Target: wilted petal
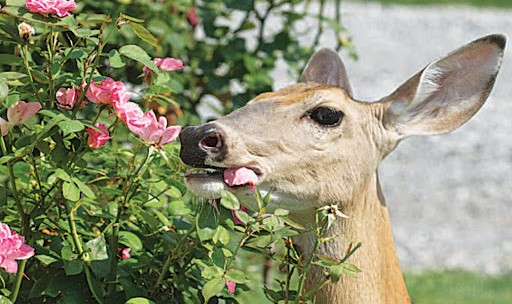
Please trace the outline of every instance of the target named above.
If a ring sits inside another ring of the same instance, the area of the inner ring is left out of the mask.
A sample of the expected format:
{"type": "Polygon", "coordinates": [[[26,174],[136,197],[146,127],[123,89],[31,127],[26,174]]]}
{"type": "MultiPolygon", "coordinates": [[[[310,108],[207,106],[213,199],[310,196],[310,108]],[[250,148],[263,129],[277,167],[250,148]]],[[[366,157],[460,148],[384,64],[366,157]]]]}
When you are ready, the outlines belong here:
{"type": "Polygon", "coordinates": [[[8,133],[10,126],[8,122],[9,121],[3,120],[5,119],[0,118],[0,129],[2,136],[6,136],[8,133]]]}
{"type": "Polygon", "coordinates": [[[38,102],[31,102],[27,103],[23,101],[19,101],[9,107],[7,111],[7,117],[8,121],[11,126],[22,124],[36,114],[42,107],[38,102]]]}

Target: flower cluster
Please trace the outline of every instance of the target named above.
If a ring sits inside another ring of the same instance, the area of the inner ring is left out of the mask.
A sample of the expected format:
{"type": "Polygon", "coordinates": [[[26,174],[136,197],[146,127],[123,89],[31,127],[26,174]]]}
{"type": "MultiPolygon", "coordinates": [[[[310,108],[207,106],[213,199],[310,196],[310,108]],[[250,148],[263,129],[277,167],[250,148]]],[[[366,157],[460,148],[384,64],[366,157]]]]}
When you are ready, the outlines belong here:
{"type": "Polygon", "coordinates": [[[34,249],[28,245],[24,244],[24,237],[17,234],[16,232],[12,231],[8,225],[0,222],[0,267],[5,269],[9,273],[17,273],[18,267],[16,260],[24,259],[28,259],[34,255],[34,249]]]}
{"type": "MultiPolygon", "coordinates": [[[[129,130],[140,136],[142,140],[151,145],[161,147],[175,140],[178,136],[182,126],[167,126],[167,120],[163,117],[157,118],[155,114],[152,110],[145,112],[136,103],[128,101],[132,95],[121,81],[115,82],[112,78],[108,78],[97,84],[92,82],[85,96],[92,102],[112,107],[120,119],[125,122],[129,130]]],[[[90,135],[89,142],[90,147],[101,147],[110,138],[108,132],[105,127],[101,135],[97,130],[87,129],[90,135]]]]}
{"type": "Polygon", "coordinates": [[[47,14],[54,14],[61,18],[71,14],[69,13],[77,8],[76,4],[74,0],[27,0],[26,5],[29,11],[34,13],[47,14]]]}

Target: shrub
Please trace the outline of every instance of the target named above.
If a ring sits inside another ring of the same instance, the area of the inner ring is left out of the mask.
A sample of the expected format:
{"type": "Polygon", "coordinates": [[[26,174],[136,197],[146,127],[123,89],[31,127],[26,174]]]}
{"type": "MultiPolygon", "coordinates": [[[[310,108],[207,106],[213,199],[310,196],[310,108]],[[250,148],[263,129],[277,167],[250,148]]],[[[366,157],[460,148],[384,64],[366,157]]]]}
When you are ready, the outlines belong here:
{"type": "MultiPolygon", "coordinates": [[[[271,89],[272,81],[269,74],[279,56],[298,71],[313,49],[300,46],[293,28],[308,12],[297,13],[297,7],[306,1],[204,1],[195,4],[191,1],[80,1],[76,9],[66,0],[62,0],[63,9],[53,11],[37,5],[27,7],[24,1],[8,1],[0,16],[1,65],[0,80],[0,124],[2,129],[0,167],[0,220],[24,236],[26,243],[35,249],[35,256],[27,260],[29,250],[24,247],[16,276],[1,272],[4,285],[1,298],[3,302],[42,303],[147,303],[148,299],[160,303],[196,303],[223,299],[230,304],[236,302],[235,296],[250,285],[243,257],[254,251],[267,255],[274,244],[277,249],[270,257],[287,266],[287,273],[277,287],[266,289],[265,294],[273,303],[283,299],[299,299],[290,281],[295,268],[304,269],[315,263],[329,268],[336,263],[331,280],[343,272],[355,271],[345,263],[302,261],[289,239],[301,228],[288,219],[286,209],[263,215],[269,198],[262,198],[255,188],[255,196],[261,207],[254,213],[241,212],[237,198],[226,191],[221,200],[207,202],[188,193],[180,177],[186,169],[179,159],[176,138],[181,124],[199,122],[194,108],[203,95],[217,95],[228,111],[257,94],[271,89]],[[272,13],[288,20],[276,33],[268,33],[266,22],[272,13]],[[243,16],[235,27],[228,20],[236,14],[243,16]],[[233,81],[244,84],[237,94],[232,89],[233,81]]],[[[319,13],[318,21],[336,23],[319,13]]],[[[299,290],[305,276],[298,277],[299,290]]]]}

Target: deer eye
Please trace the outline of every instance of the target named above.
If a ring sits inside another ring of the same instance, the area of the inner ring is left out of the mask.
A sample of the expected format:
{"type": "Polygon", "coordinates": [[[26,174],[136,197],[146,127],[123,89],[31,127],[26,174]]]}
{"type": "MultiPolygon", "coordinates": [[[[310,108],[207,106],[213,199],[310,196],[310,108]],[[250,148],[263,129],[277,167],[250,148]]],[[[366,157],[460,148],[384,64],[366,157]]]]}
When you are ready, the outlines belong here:
{"type": "Polygon", "coordinates": [[[336,109],[324,107],[319,107],[310,112],[308,116],[313,120],[318,123],[325,126],[331,126],[329,127],[337,126],[341,121],[344,115],[344,113],[336,109]]]}

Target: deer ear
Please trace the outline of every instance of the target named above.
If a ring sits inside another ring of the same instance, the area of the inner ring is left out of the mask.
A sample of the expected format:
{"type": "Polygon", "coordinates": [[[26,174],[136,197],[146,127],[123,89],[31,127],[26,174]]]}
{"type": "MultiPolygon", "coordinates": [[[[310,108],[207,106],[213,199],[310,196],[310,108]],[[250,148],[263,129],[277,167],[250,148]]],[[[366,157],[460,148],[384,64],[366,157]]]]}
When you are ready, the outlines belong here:
{"type": "Polygon", "coordinates": [[[443,58],[430,64],[423,70],[411,78],[383,101],[387,103],[388,107],[383,119],[386,129],[396,131],[400,136],[405,137],[411,135],[431,135],[449,132],[459,127],[475,114],[485,102],[494,84],[496,76],[500,67],[507,38],[501,35],[490,35],[474,41],[454,51],[443,58]]]}
{"type": "Polygon", "coordinates": [[[324,48],[316,52],[312,57],[306,67],[301,77],[301,82],[314,82],[342,88],[350,95],[352,95],[352,93],[345,67],[339,55],[333,50],[324,48]]]}

